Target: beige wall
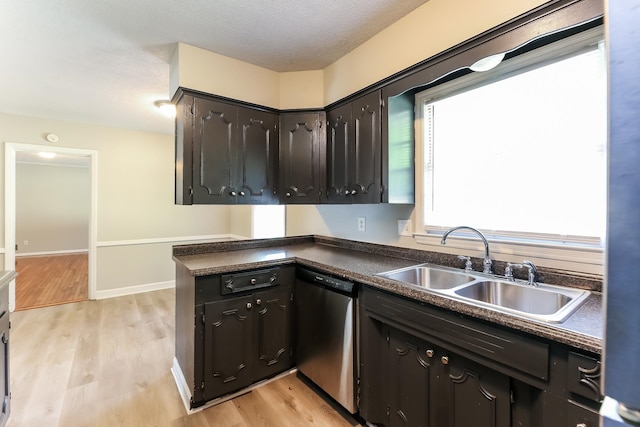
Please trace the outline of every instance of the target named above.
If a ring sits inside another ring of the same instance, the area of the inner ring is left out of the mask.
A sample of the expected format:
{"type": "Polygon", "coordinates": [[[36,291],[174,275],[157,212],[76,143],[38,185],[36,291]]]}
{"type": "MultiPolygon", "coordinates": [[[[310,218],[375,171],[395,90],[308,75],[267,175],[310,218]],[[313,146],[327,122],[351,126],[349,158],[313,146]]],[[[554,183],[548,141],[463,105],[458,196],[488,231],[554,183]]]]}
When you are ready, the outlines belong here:
{"type": "MultiPolygon", "coordinates": [[[[25,144],[50,145],[43,137],[49,132],[56,133],[60,138],[57,146],[97,151],[98,162],[97,291],[152,283],[169,282],[174,279],[169,240],[176,238],[198,236],[228,235],[230,231],[229,206],[174,206],[174,135],[149,133],[84,124],[4,114],[0,114],[0,141],[25,144]],[[149,239],[164,241],[155,244],[139,245],[149,239]]],[[[1,234],[4,243],[4,185],[0,185],[1,199],[1,234]]],[[[0,175],[4,183],[4,146],[0,153],[0,175]]]]}
{"type": "Polygon", "coordinates": [[[430,0],[423,5],[324,69],[297,73],[279,73],[185,44],[179,43],[171,63],[171,94],[180,86],[280,109],[308,108],[323,107],[419,62],[536,7],[547,1],[541,0],[498,1],[494,0],[430,0]]]}
{"type": "Polygon", "coordinates": [[[329,104],[363,88],[435,55],[468,39],[532,9],[546,2],[545,0],[498,1],[494,0],[430,0],[406,16],[385,29],[357,48],[324,69],[324,103],[329,104]]]}
{"type": "Polygon", "coordinates": [[[90,200],[90,170],[86,167],[74,167],[19,163],[16,167],[16,241],[18,245],[17,256],[27,254],[48,252],[79,251],[88,250],[89,234],[90,200]],[[24,245],[26,240],[29,245],[24,245]]]}

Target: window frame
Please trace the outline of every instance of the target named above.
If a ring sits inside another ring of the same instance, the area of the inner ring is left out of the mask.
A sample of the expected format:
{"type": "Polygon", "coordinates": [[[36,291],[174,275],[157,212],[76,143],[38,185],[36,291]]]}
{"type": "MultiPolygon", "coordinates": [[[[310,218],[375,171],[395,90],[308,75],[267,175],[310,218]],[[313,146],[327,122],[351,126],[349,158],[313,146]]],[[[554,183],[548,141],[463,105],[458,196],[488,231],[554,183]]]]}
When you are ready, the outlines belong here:
{"type": "MultiPolygon", "coordinates": [[[[602,42],[604,38],[604,29],[601,25],[512,58],[499,66],[494,73],[471,73],[429,88],[415,94],[415,111],[416,199],[414,240],[421,245],[437,246],[439,252],[462,253],[468,255],[470,250],[477,249],[480,257],[483,247],[476,235],[457,232],[448,238],[446,246],[440,246],[440,239],[447,227],[430,226],[424,222],[426,208],[425,191],[425,142],[422,130],[423,122],[423,102],[428,99],[434,99],[482,85],[501,79],[506,75],[520,73],[523,69],[532,69],[568,56],[574,55],[591,48],[587,46],[602,42]]],[[[491,243],[491,254],[500,254],[500,260],[519,262],[524,258],[549,267],[598,275],[604,275],[604,239],[584,238],[577,236],[567,236],[564,240],[537,233],[523,233],[505,232],[493,233],[489,230],[481,230],[491,243]],[[527,239],[521,239],[525,234],[527,239]]],[[[462,225],[474,226],[474,224],[455,224],[462,225]]]]}

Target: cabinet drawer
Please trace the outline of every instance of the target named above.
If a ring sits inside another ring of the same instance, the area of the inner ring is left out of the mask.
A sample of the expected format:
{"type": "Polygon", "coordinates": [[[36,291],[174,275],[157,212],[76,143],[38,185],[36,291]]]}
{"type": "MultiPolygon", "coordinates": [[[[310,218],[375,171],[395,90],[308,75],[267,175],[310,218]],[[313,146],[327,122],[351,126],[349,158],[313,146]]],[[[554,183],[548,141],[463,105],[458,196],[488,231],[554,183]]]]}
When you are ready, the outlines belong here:
{"type": "Polygon", "coordinates": [[[567,387],[569,391],[576,394],[590,399],[594,401],[600,401],[602,397],[601,392],[601,363],[597,359],[573,352],[569,352],[568,358],[567,381],[567,387]]]}
{"type": "Polygon", "coordinates": [[[592,409],[569,400],[567,403],[567,414],[566,427],[599,427],[599,414],[592,409]]]}
{"type": "Polygon", "coordinates": [[[462,355],[480,356],[486,361],[495,362],[506,367],[546,381],[549,379],[549,345],[530,337],[513,333],[424,304],[366,288],[361,296],[362,305],[367,315],[393,325],[407,327],[411,330],[420,332],[432,339],[438,339],[441,345],[451,347],[462,355]]]}
{"type": "Polygon", "coordinates": [[[278,267],[273,269],[257,270],[245,272],[222,275],[220,289],[221,295],[226,295],[278,285],[280,281],[278,275],[279,271],[278,267]]]}

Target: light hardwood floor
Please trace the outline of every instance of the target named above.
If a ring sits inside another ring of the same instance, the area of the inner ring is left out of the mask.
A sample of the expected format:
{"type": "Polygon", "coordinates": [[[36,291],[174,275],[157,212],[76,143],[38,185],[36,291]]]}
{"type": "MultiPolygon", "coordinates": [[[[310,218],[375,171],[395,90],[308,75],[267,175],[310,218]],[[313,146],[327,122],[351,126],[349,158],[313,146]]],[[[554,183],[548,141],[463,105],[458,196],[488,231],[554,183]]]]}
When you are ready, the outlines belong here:
{"type": "Polygon", "coordinates": [[[21,310],[80,301],[86,301],[88,297],[88,256],[85,252],[78,254],[72,254],[48,256],[20,257],[16,258],[16,270],[19,274],[16,280],[16,310],[21,310]]]}
{"type": "Polygon", "coordinates": [[[187,416],[170,372],[174,351],[174,290],[163,290],[129,296],[54,306],[12,313],[11,318],[12,327],[10,336],[12,404],[8,427],[89,427],[125,426],[210,427],[309,426],[338,427],[359,425],[356,421],[314,392],[294,374],[268,384],[235,399],[187,416]]]}

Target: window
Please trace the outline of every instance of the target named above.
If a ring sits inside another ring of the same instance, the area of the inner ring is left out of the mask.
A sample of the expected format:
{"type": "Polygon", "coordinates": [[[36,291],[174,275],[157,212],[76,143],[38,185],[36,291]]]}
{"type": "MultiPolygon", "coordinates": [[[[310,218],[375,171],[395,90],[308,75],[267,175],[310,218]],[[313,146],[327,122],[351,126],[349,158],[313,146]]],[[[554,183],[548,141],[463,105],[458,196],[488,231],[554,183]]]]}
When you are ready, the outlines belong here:
{"type": "Polygon", "coordinates": [[[418,182],[422,182],[422,224],[426,233],[437,233],[452,226],[467,225],[481,229],[490,237],[505,241],[600,247],[604,233],[606,212],[606,154],[607,120],[606,67],[602,29],[595,29],[516,57],[487,72],[476,72],[416,94],[417,127],[416,133],[422,146],[423,162],[418,182]]]}

